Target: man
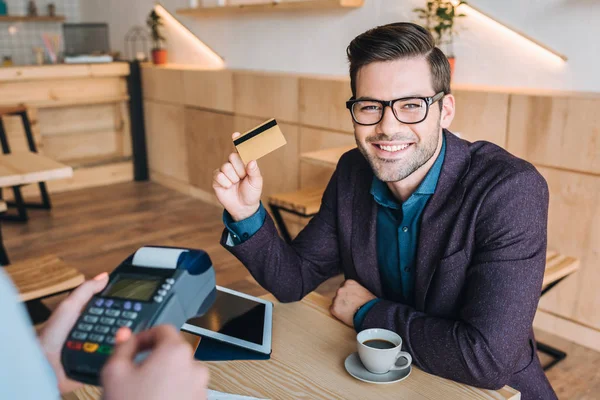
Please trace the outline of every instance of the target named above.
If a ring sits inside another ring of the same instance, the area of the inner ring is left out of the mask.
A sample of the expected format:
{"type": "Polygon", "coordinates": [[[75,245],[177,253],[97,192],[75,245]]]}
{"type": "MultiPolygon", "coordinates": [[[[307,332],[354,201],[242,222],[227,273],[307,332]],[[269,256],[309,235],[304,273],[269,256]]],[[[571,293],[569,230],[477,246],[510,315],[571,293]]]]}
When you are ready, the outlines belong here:
{"type": "MultiPolygon", "coordinates": [[[[66,394],[82,386],[65,375],[60,356],[63,345],[81,310],[94,294],[100,292],[108,283],[108,275],[104,273],[82,284],[58,307],[44,326],[38,342],[26,314],[25,309],[18,301],[18,296],[9,279],[0,268],[0,315],[2,322],[0,326],[0,398],[7,399],[57,400],[60,394],[66,394]]],[[[191,346],[183,340],[175,328],[163,325],[135,335],[127,328],[121,328],[117,333],[117,347],[101,373],[104,391],[103,398],[107,400],[118,400],[187,399],[194,400],[205,399],[208,377],[207,369],[194,360],[191,346]],[[152,350],[151,354],[140,364],[134,364],[135,354],[146,350],[152,350]]]]}
{"type": "Polygon", "coordinates": [[[343,155],[325,191],[319,211],[290,246],[281,240],[260,202],[262,178],[255,160],[245,166],[235,152],[214,176],[213,187],[225,210],[222,244],[245,264],[257,281],[283,302],[297,301],[327,279],[343,271],[347,279],[338,290],[331,307],[332,315],[356,329],[387,328],[400,334],[416,365],[428,372],[478,387],[498,389],[507,384],[522,392],[523,399],[551,399],[556,397],[542,370],[535,349],[532,322],[539,299],[545,264],[548,197],[547,184],[533,166],[490,143],[462,141],[447,130],[455,114],[455,101],[450,91],[450,70],[448,62],[425,29],[410,23],[395,23],[367,31],[353,40],[347,48],[353,97],[347,104],[353,121],[357,148],[343,155]]]}

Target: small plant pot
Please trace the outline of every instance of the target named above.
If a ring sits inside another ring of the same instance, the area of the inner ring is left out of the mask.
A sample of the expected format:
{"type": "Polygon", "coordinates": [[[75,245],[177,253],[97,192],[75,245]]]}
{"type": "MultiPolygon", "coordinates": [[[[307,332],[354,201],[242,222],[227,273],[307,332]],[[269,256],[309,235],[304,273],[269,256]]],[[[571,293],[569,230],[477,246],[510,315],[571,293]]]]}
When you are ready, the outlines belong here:
{"type": "Polygon", "coordinates": [[[455,57],[451,56],[453,57],[448,57],[449,65],[450,63],[451,74],[451,78],[453,77],[455,69],[455,57]]]}
{"type": "Polygon", "coordinates": [[[152,59],[154,64],[156,65],[160,65],[167,64],[168,60],[168,54],[166,49],[153,49],[152,52],[152,59]]]}

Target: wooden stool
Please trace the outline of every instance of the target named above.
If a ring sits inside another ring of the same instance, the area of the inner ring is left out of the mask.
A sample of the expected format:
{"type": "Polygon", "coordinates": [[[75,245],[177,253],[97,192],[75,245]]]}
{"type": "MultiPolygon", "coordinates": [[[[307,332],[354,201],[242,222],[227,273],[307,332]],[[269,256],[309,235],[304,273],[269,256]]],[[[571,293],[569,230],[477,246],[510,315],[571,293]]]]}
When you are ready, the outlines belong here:
{"type": "Polygon", "coordinates": [[[41,257],[29,259],[4,267],[4,271],[8,274],[19,291],[21,300],[25,302],[31,317],[35,324],[45,321],[49,317],[50,311],[39,300],[70,291],[83,283],[85,279],[83,274],[76,269],[67,264],[55,255],[50,255],[41,257]]]}
{"type": "Polygon", "coordinates": [[[283,238],[287,243],[291,243],[291,237],[279,210],[283,210],[292,214],[305,218],[310,218],[316,214],[320,207],[322,198],[324,191],[324,187],[303,189],[293,192],[289,192],[271,195],[268,201],[276,223],[280,231],[283,238]]]}
{"type": "MultiPolygon", "coordinates": [[[[26,107],[21,105],[6,107],[0,107],[0,143],[4,154],[12,153],[10,148],[2,119],[5,116],[20,116],[22,121],[29,149],[32,152],[37,153],[37,148],[34,139],[26,107]]],[[[19,186],[13,186],[14,202],[8,202],[8,206],[13,206],[17,208],[18,215],[3,215],[1,219],[6,220],[25,222],[28,218],[26,208],[32,208],[51,209],[50,199],[44,182],[38,182],[42,201],[41,203],[25,203],[19,186]]]]}
{"type": "MultiPolygon", "coordinates": [[[[548,251],[546,257],[546,266],[543,281],[541,296],[542,296],[563,280],[565,278],[579,269],[580,262],[577,258],[561,255],[554,251],[548,251]]],[[[564,359],[567,355],[566,353],[558,349],[543,343],[537,341],[537,350],[550,356],[554,359],[542,368],[547,371],[549,369],[564,359]]]]}

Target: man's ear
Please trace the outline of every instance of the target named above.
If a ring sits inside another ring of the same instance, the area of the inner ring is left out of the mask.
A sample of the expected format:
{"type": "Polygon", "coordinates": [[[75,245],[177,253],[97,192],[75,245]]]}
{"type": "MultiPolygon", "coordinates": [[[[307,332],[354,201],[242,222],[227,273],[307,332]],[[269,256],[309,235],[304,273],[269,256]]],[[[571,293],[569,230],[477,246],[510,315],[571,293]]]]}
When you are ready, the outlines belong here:
{"type": "Polygon", "coordinates": [[[440,126],[445,129],[449,128],[454,118],[455,114],[455,98],[451,93],[443,97],[442,104],[443,104],[441,112],[441,117],[440,126]]]}

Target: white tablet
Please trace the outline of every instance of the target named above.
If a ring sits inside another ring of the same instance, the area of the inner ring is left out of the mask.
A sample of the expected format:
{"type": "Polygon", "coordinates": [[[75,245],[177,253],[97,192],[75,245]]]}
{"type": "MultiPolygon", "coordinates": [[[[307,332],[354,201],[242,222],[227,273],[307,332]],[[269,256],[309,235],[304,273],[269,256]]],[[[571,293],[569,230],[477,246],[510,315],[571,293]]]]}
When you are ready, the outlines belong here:
{"type": "Polygon", "coordinates": [[[214,339],[236,345],[265,354],[271,354],[272,322],[272,316],[273,304],[269,301],[219,286],[216,286],[217,290],[216,298],[212,306],[205,315],[188,320],[180,329],[188,332],[202,336],[210,337],[214,339]]]}

